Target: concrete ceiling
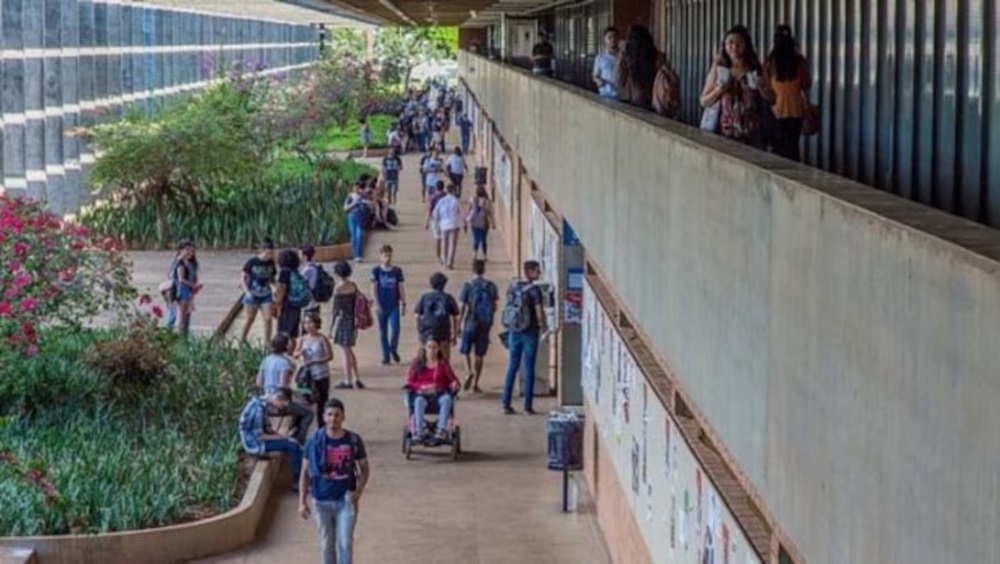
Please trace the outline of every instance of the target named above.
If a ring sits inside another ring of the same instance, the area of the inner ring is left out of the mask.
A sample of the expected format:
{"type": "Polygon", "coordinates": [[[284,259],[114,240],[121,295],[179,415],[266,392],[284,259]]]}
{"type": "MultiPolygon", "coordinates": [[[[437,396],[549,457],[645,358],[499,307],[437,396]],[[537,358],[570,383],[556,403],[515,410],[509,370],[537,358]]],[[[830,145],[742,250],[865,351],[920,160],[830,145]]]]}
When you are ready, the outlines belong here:
{"type": "Polygon", "coordinates": [[[293,23],[298,24],[315,24],[322,23],[328,26],[369,27],[384,22],[363,11],[346,6],[336,5],[326,0],[142,0],[142,3],[174,8],[293,23]]]}
{"type": "Polygon", "coordinates": [[[488,25],[499,20],[499,13],[506,13],[511,15],[530,14],[540,9],[566,3],[566,0],[334,0],[324,0],[332,3],[364,12],[388,25],[445,26],[462,26],[475,27],[488,25]]]}

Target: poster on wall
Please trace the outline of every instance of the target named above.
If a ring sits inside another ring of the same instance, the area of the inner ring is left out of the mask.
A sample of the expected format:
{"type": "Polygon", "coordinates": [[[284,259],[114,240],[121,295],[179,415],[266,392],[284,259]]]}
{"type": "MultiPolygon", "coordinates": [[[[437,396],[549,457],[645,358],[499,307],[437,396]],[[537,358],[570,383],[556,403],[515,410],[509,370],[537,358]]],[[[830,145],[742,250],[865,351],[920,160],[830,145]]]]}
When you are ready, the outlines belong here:
{"type": "Polygon", "coordinates": [[[511,161],[498,135],[494,132],[493,139],[493,165],[494,181],[497,187],[501,200],[504,204],[508,214],[513,214],[512,203],[512,170],[511,161]]]}

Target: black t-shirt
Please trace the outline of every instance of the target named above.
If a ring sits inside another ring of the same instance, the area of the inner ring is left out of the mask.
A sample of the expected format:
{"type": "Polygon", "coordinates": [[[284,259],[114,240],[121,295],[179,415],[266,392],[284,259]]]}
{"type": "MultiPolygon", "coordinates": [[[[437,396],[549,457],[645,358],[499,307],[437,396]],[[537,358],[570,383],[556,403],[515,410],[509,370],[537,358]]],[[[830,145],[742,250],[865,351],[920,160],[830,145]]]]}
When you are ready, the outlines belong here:
{"type": "Polygon", "coordinates": [[[415,314],[422,317],[419,326],[421,341],[432,339],[436,341],[450,341],[452,337],[452,322],[451,317],[458,316],[460,312],[457,302],[451,295],[441,291],[431,291],[421,296],[414,309],[415,314]],[[438,310],[443,307],[443,312],[438,310]]]}
{"type": "Polygon", "coordinates": [[[475,299],[480,288],[484,289],[494,307],[493,313],[495,314],[495,306],[499,298],[499,292],[497,286],[491,281],[481,278],[474,278],[473,280],[466,282],[460,294],[459,300],[467,309],[467,314],[463,324],[463,331],[468,332],[473,332],[480,326],[477,319],[475,299]]]}
{"type": "Polygon", "coordinates": [[[554,50],[552,45],[547,42],[541,42],[534,45],[532,52],[535,68],[551,69],[551,61],[554,56],[554,50]]]}
{"type": "Polygon", "coordinates": [[[275,280],[277,269],[274,260],[266,261],[254,256],[247,260],[243,268],[243,272],[248,276],[248,287],[252,295],[256,297],[266,297],[271,295],[271,285],[275,280]]]}
{"type": "MultiPolygon", "coordinates": [[[[537,314],[538,308],[544,308],[544,296],[540,288],[532,284],[523,290],[524,294],[523,298],[530,310],[531,314],[531,326],[529,330],[541,329],[541,324],[537,314]]],[[[526,286],[530,283],[522,280],[513,283],[508,289],[508,293],[513,289],[514,285],[522,285],[526,286]]]]}

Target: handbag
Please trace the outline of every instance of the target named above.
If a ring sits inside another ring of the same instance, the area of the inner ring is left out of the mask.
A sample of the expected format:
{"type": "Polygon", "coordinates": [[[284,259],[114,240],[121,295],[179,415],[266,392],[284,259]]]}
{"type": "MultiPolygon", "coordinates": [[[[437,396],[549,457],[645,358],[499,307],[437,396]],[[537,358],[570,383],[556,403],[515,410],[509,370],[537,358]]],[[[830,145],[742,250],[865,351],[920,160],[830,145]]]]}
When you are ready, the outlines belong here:
{"type": "Polygon", "coordinates": [[[819,105],[806,102],[806,106],[803,118],[802,136],[814,136],[818,134],[820,130],[820,122],[821,110],[819,105]]]}
{"type": "MultiPolygon", "coordinates": [[[[701,119],[700,129],[714,133],[719,131],[721,112],[721,99],[704,109],[701,119]]],[[[717,66],[715,70],[716,80],[716,84],[723,82],[728,81],[730,77],[730,72],[728,68],[717,66]]]]}

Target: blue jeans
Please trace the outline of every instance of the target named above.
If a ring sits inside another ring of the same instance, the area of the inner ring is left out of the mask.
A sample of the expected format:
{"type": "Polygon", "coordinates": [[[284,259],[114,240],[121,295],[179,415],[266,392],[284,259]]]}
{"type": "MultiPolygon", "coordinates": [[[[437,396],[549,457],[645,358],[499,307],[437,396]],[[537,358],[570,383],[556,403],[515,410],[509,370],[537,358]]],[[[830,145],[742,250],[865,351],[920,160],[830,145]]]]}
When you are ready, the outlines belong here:
{"type": "MultiPolygon", "coordinates": [[[[451,394],[445,393],[437,395],[436,400],[438,407],[438,415],[437,428],[439,432],[443,432],[447,430],[447,424],[451,417],[451,413],[453,401],[451,394]]],[[[423,424],[424,417],[428,403],[428,397],[423,395],[416,394],[413,403],[414,417],[417,427],[423,424]]],[[[422,429],[418,428],[415,433],[419,434],[422,429]]]]}
{"type": "Polygon", "coordinates": [[[471,135],[467,134],[461,134],[461,146],[464,154],[468,154],[471,140],[471,135]]]}
{"type": "Polygon", "coordinates": [[[313,516],[320,533],[321,541],[321,563],[326,564],[352,564],[353,536],[356,517],[356,512],[348,494],[339,500],[319,500],[314,498],[313,516]]]}
{"type": "Polygon", "coordinates": [[[487,239],[488,229],[484,228],[472,228],[473,250],[475,252],[482,248],[483,255],[487,255],[487,239]]]}
{"type": "Polygon", "coordinates": [[[364,228],[362,218],[355,214],[349,213],[347,218],[352,247],[352,251],[354,259],[360,259],[363,255],[363,244],[364,228]]]}
{"type": "Polygon", "coordinates": [[[523,360],[525,372],[525,378],[523,391],[524,395],[524,410],[532,410],[533,392],[535,377],[535,366],[540,335],[538,329],[521,332],[510,332],[508,336],[509,361],[505,379],[502,401],[502,405],[506,408],[511,406],[514,385],[517,374],[523,360]]]}
{"type": "Polygon", "coordinates": [[[282,452],[288,455],[289,464],[291,468],[293,488],[297,489],[301,470],[302,458],[302,450],[298,443],[290,439],[264,440],[265,452],[282,452]]]}
{"type": "Polygon", "coordinates": [[[177,309],[178,305],[176,302],[171,302],[167,304],[167,308],[165,318],[165,326],[168,330],[172,330],[175,328],[176,322],[178,318],[178,313],[177,309]]]}
{"type": "Polygon", "coordinates": [[[391,357],[398,358],[398,349],[400,329],[400,310],[398,305],[390,310],[381,307],[378,314],[378,322],[380,334],[380,341],[383,361],[388,362],[391,357]]]}

